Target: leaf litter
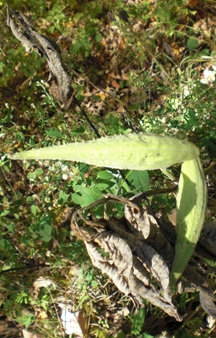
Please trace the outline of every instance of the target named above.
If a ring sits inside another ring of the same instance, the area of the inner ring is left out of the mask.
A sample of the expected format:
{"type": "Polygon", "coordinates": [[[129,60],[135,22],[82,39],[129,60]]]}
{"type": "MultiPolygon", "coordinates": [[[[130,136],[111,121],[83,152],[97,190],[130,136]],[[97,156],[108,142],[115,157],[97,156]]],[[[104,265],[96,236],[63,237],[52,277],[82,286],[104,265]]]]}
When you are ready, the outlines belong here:
{"type": "MultiPolygon", "coordinates": [[[[71,229],[77,228],[85,244],[93,265],[100,269],[102,272],[107,274],[120,291],[126,295],[130,295],[138,302],[140,306],[143,306],[143,298],[160,308],[170,316],[174,317],[177,321],[181,321],[182,317],[178,312],[178,305],[174,299],[171,299],[174,295],[169,285],[169,274],[174,254],[174,244],[161,233],[161,228],[162,220],[158,220],[150,212],[147,208],[141,207],[130,200],[112,195],[106,195],[105,198],[79,210],[74,213],[71,220],[71,229]],[[108,217],[105,212],[105,218],[95,220],[91,221],[83,217],[83,212],[102,203],[105,211],[108,202],[112,202],[117,201],[125,205],[125,216],[120,218],[108,217]],[[95,234],[90,233],[88,228],[79,228],[79,217],[87,227],[91,226],[95,234]]],[[[207,278],[212,272],[211,267],[207,265],[204,259],[195,253],[191,259],[183,275],[183,279],[179,282],[177,287],[179,293],[190,292],[200,290],[200,301],[203,308],[208,314],[214,317],[216,316],[216,307],[214,303],[215,298],[212,289],[208,285],[207,278]]],[[[202,255],[208,257],[208,252],[213,254],[216,258],[216,252],[212,250],[213,245],[209,245],[209,238],[214,237],[216,225],[205,222],[199,244],[206,250],[202,255]]],[[[173,227],[170,223],[170,232],[173,232],[173,227]]]]}
{"type": "MultiPolygon", "coordinates": [[[[129,216],[125,217],[128,222],[132,222],[132,227],[137,230],[142,241],[145,239],[153,250],[146,246],[136,248],[134,245],[134,239],[129,236],[131,232],[131,227],[125,224],[124,232],[115,229],[119,227],[122,231],[122,225],[119,220],[113,220],[107,223],[106,219],[101,220],[98,232],[99,232],[98,238],[85,240],[86,243],[93,245],[93,251],[99,252],[99,247],[108,250],[110,256],[114,251],[114,263],[112,258],[109,258],[113,265],[117,264],[118,260],[125,251],[124,250],[129,248],[130,258],[132,253],[132,273],[129,274],[133,277],[132,287],[126,279],[125,290],[133,290],[129,292],[140,302],[140,295],[134,290],[133,286],[139,281],[144,289],[146,287],[149,292],[148,296],[154,300],[155,296],[158,302],[161,301],[161,309],[168,298],[168,309],[176,319],[180,318],[176,312],[176,305],[171,305],[170,293],[167,276],[167,270],[170,266],[170,262],[173,256],[173,249],[170,245],[169,241],[165,240],[157,224],[150,223],[150,228],[155,230],[151,232],[156,233],[155,238],[149,230],[149,225],[146,220],[146,228],[140,223],[143,216],[140,211],[134,213],[129,209],[129,216]],[[165,281],[162,285],[162,277],[157,275],[159,270],[161,273],[163,269],[156,270],[160,265],[165,271],[165,281]],[[104,236],[102,236],[101,227],[106,228],[104,236]],[[107,238],[111,239],[112,244],[108,245],[107,238]],[[118,253],[118,245],[121,241],[121,245],[118,253]],[[140,217],[137,222],[136,216],[140,217]],[[146,258],[147,252],[150,257],[146,258]],[[161,299],[161,294],[165,293],[161,299]],[[115,234],[111,236],[110,232],[115,234]],[[153,285],[151,276],[153,276],[153,285]],[[107,234],[107,226],[109,231],[107,234]],[[130,233],[125,235],[125,232],[130,233]],[[159,250],[159,243],[161,247],[159,250]],[[142,259],[138,256],[141,255],[142,259]],[[123,234],[123,240],[121,237],[123,234]],[[144,256],[143,249],[145,253],[144,256]]],[[[114,25],[111,21],[103,30],[107,32],[107,38],[103,31],[106,40],[100,43],[106,46],[103,51],[105,54],[106,63],[104,63],[103,77],[107,73],[107,79],[104,85],[97,89],[91,85],[88,75],[85,82],[85,88],[89,87],[84,94],[84,101],[83,105],[90,109],[92,114],[99,115],[103,115],[108,107],[116,110],[122,113],[126,112],[127,105],[130,101],[133,90],[127,87],[122,89],[119,84],[121,80],[128,81],[127,68],[121,58],[115,56],[116,49],[119,52],[124,49],[125,39],[120,33],[119,28],[114,29],[114,25]],[[113,98],[113,94],[125,99],[121,102],[117,103],[113,98]],[[95,95],[100,95],[103,102],[94,99],[95,95]],[[112,39],[108,40],[111,35],[112,39]]],[[[195,265],[199,272],[199,278],[192,278],[194,282],[190,282],[191,270],[189,266],[184,282],[185,284],[183,289],[189,286],[194,289],[202,287],[206,281],[206,273],[200,274],[200,262],[195,260],[195,265]],[[201,278],[200,285],[195,284],[201,278]],[[204,275],[204,280],[200,277],[204,275]]],[[[213,25],[208,21],[201,17],[200,24],[204,27],[201,39],[205,39],[205,34],[212,34],[213,25]]],[[[210,247],[211,254],[215,255],[214,243],[209,243],[207,240],[211,234],[207,230],[208,236],[201,235],[201,242],[204,246],[206,251],[210,247]]],[[[181,59],[185,49],[181,49],[177,42],[173,42],[171,46],[176,56],[181,59]]],[[[202,300],[204,310],[212,311],[212,303],[215,298],[211,298],[206,306],[202,300]]],[[[134,30],[140,30],[140,22],[134,23],[134,30]]],[[[122,274],[125,270],[127,277],[129,273],[125,266],[121,272],[122,274]]],[[[170,45],[164,45],[168,53],[170,45]]],[[[129,65],[133,68],[137,71],[137,65],[129,65]]],[[[202,294],[200,299],[205,298],[205,293],[202,294]]],[[[201,11],[197,10],[198,15],[202,15],[201,11]]],[[[151,68],[151,64],[147,64],[147,68],[151,68]]],[[[136,1],[130,1],[133,5],[136,1]]],[[[135,100],[139,99],[135,95],[135,100]]],[[[31,132],[35,132],[33,127],[31,132]]],[[[102,263],[104,263],[103,258],[102,254],[102,263]]],[[[25,186],[25,190],[29,189],[25,186]]],[[[87,237],[89,235],[84,232],[87,237]]],[[[193,276],[195,275],[193,268],[193,276]]],[[[100,58],[100,63],[103,61],[100,58]]],[[[135,210],[140,210],[139,207],[135,210]]],[[[83,237],[81,232],[81,239],[83,237]]],[[[96,262],[99,261],[97,257],[96,262]]],[[[101,263],[100,260],[97,264],[101,263]]],[[[125,208],[127,209],[127,204],[125,208]]]]}

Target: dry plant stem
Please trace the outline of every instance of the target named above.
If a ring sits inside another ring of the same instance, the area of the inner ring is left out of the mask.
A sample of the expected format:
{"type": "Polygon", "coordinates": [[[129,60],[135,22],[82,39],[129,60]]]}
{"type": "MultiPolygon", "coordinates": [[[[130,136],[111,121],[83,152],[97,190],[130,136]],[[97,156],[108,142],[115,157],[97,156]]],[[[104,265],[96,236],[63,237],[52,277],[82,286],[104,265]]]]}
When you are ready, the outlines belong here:
{"type": "MultiPolygon", "coordinates": [[[[155,189],[139,193],[133,196],[133,201],[136,203],[146,198],[147,197],[155,195],[167,194],[177,191],[178,187],[178,185],[176,184],[170,187],[166,188],[159,189],[155,189]]],[[[204,174],[205,176],[210,174],[213,173],[216,167],[216,162],[212,162],[208,167],[204,169],[204,174]]]]}
{"type": "Polygon", "coordinates": [[[133,196],[133,201],[136,203],[146,198],[147,197],[157,195],[165,194],[169,194],[169,193],[177,191],[178,186],[176,185],[172,185],[171,187],[160,189],[155,189],[139,193],[133,196]]]}
{"type": "Polygon", "coordinates": [[[175,175],[173,175],[166,169],[162,168],[161,170],[164,175],[168,177],[171,181],[176,182],[177,182],[177,179],[173,176],[175,175]]]}
{"type": "Polygon", "coordinates": [[[8,269],[6,270],[2,270],[0,273],[0,275],[3,274],[15,271],[22,270],[29,270],[34,269],[40,267],[46,267],[48,266],[44,263],[39,264],[33,265],[21,267],[8,269]]]}
{"type": "Polygon", "coordinates": [[[205,176],[210,174],[213,173],[216,168],[216,162],[213,161],[208,167],[204,169],[204,174],[205,176]]]}
{"type": "Polygon", "coordinates": [[[75,100],[78,106],[79,107],[82,114],[88,123],[95,134],[99,139],[101,136],[96,128],[89,118],[85,111],[82,107],[79,102],[74,95],[74,100],[75,100]]]}
{"type": "Polygon", "coordinates": [[[12,186],[10,182],[5,174],[4,170],[1,168],[2,173],[4,176],[7,182],[10,187],[11,191],[13,191],[13,192],[17,199],[18,199],[18,194],[17,196],[16,192],[12,186]]]}
{"type": "Polygon", "coordinates": [[[88,83],[94,88],[99,91],[101,91],[107,94],[107,92],[103,89],[96,86],[85,76],[85,77],[74,70],[72,69],[71,71],[78,77],[82,79],[82,80],[87,82],[88,83]]]}
{"type": "MultiPolygon", "coordinates": [[[[106,212],[106,206],[108,202],[118,202],[124,204],[133,208],[137,205],[133,203],[137,203],[137,199],[133,199],[133,202],[124,198],[110,194],[106,194],[105,197],[91,204],[80,209],[73,213],[71,221],[71,224],[75,224],[78,230],[85,240],[88,240],[85,236],[81,231],[78,225],[77,220],[77,214],[82,219],[84,223],[91,226],[94,225],[98,225],[100,224],[96,221],[90,221],[84,218],[82,214],[84,212],[99,205],[100,204],[104,204],[105,206],[104,213],[105,211],[104,218],[104,219],[108,219],[106,212]]],[[[151,213],[158,223],[160,227],[162,232],[172,246],[175,244],[176,238],[175,232],[172,226],[165,223],[159,220],[155,215],[151,208],[149,203],[148,203],[151,213]]],[[[146,196],[150,196],[154,194],[154,193],[157,194],[162,191],[163,191],[164,194],[164,189],[160,189],[162,190],[151,190],[147,192],[146,191],[146,196]]],[[[172,186],[175,187],[176,190],[176,186],[172,186]]]]}

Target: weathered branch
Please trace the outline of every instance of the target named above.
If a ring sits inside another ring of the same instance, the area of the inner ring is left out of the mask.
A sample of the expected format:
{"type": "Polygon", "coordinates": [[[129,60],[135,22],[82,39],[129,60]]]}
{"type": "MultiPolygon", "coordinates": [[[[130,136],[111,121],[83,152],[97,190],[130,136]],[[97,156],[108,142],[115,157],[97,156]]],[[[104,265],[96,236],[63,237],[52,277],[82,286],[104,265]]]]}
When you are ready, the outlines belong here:
{"type": "Polygon", "coordinates": [[[47,60],[48,64],[52,77],[51,85],[49,89],[50,94],[57,100],[59,101],[61,105],[64,110],[68,109],[71,103],[73,96],[73,91],[71,85],[70,77],[65,70],[62,64],[60,53],[60,50],[57,44],[49,38],[41,34],[34,30],[33,24],[26,15],[20,12],[12,10],[8,5],[7,14],[7,24],[10,28],[15,37],[20,41],[27,51],[36,51],[40,56],[44,56],[47,60]]]}

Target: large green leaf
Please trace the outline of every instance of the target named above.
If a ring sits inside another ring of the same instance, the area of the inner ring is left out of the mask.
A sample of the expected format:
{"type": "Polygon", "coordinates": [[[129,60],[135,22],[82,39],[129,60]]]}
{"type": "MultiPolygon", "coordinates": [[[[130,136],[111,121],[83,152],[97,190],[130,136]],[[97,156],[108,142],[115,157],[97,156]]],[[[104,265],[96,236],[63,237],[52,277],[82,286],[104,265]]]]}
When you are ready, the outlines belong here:
{"type": "Polygon", "coordinates": [[[81,196],[81,198],[79,202],[80,206],[83,207],[88,205],[98,200],[99,199],[103,198],[103,193],[98,189],[94,187],[85,187],[77,185],[73,186],[75,192],[80,194],[81,196]]]}
{"type": "Polygon", "coordinates": [[[126,178],[127,180],[137,191],[142,192],[147,190],[148,189],[149,177],[148,173],[146,170],[142,171],[132,170],[134,171],[128,171],[126,174],[126,178]]]}

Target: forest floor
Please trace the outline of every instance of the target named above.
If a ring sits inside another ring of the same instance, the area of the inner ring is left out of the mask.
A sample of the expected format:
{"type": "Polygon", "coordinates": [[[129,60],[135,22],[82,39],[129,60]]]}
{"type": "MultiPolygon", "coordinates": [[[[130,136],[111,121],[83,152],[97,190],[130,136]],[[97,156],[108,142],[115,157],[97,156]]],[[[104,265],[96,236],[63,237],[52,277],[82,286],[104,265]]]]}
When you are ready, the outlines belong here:
{"type": "MultiPolygon", "coordinates": [[[[181,323],[166,315],[161,310],[146,302],[144,308],[140,309],[132,297],[127,297],[120,293],[110,280],[93,267],[78,233],[71,233],[70,220],[72,213],[102,197],[104,193],[110,193],[128,198],[144,190],[171,187],[173,182],[159,172],[144,173],[138,183],[119,175],[118,171],[111,171],[82,164],[56,161],[10,161],[6,154],[28,149],[91,139],[103,136],[133,132],[140,132],[169,135],[179,138],[186,138],[201,148],[201,159],[204,168],[208,167],[216,157],[216,118],[215,87],[216,63],[215,58],[216,34],[216,5],[214,1],[189,0],[149,1],[137,0],[65,1],[44,1],[28,1],[7,2],[13,9],[31,16],[36,30],[54,40],[60,48],[63,67],[71,79],[72,97],[71,104],[66,110],[50,88],[49,67],[46,58],[24,49],[6,24],[7,10],[5,2],[0,2],[1,22],[0,89],[0,150],[1,154],[0,201],[2,208],[0,212],[0,248],[1,254],[0,281],[0,337],[65,337],[73,332],[64,330],[61,318],[62,311],[61,306],[65,305],[78,316],[70,320],[79,327],[74,336],[87,337],[143,337],[216,337],[215,325],[207,322],[206,315],[199,305],[198,293],[186,293],[178,297],[179,308],[184,317],[181,323]]],[[[175,208],[175,192],[151,198],[151,204],[155,211],[168,215],[175,208]]],[[[207,212],[208,220],[215,221],[216,214],[215,167],[206,177],[209,197],[207,212]]],[[[179,178],[179,165],[169,170],[172,176],[179,178]]],[[[210,282],[214,290],[215,282],[213,276],[210,282]]],[[[118,216],[123,211],[116,206],[118,216]]]]}

